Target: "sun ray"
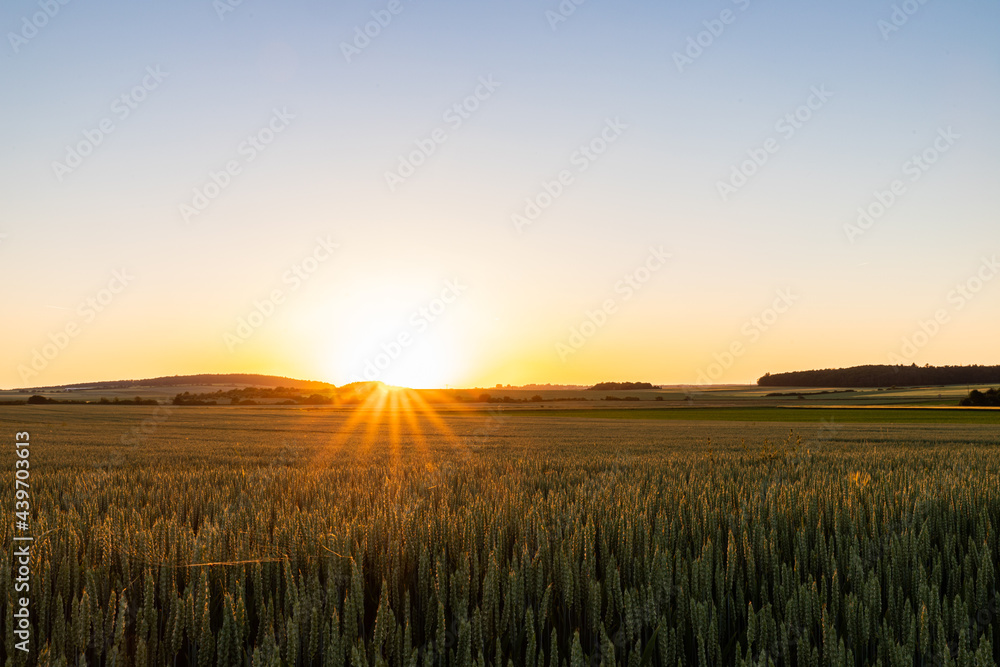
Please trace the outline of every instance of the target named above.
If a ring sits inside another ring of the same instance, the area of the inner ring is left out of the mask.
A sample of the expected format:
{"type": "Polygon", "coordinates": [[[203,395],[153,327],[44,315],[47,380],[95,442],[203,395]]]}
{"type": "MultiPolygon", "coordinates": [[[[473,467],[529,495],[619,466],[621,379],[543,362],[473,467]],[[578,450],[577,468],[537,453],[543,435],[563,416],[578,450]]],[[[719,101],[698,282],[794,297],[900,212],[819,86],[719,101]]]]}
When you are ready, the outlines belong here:
{"type": "Polygon", "coordinates": [[[353,407],[348,418],[331,437],[330,441],[318,451],[311,461],[311,465],[318,467],[326,467],[333,458],[342,450],[366,417],[377,411],[384,394],[380,395],[377,389],[369,393],[360,404],[353,407]]]}
{"type": "Polygon", "coordinates": [[[407,399],[416,406],[412,410],[425,418],[434,426],[436,430],[444,435],[445,439],[456,443],[458,440],[454,433],[438,414],[436,410],[417,392],[411,389],[406,389],[405,392],[407,399]]]}
{"type": "Polygon", "coordinates": [[[400,431],[399,414],[401,410],[401,394],[396,391],[390,391],[389,395],[388,424],[388,444],[390,449],[389,454],[389,466],[395,478],[397,473],[402,467],[402,452],[400,436],[400,431]]]}
{"type": "Polygon", "coordinates": [[[386,407],[389,402],[390,391],[386,390],[384,386],[380,386],[370,395],[375,399],[373,404],[368,407],[369,413],[369,417],[358,454],[365,457],[374,447],[378,439],[378,435],[381,430],[382,424],[382,418],[386,411],[386,407]]]}
{"type": "MultiPolygon", "coordinates": [[[[391,386],[377,383],[361,402],[352,407],[349,415],[331,435],[326,445],[322,446],[310,460],[310,466],[325,467],[354,440],[355,444],[348,455],[362,459],[387,460],[391,471],[400,470],[405,460],[416,458],[425,460],[429,469],[437,469],[448,456],[469,457],[468,444],[465,439],[458,437],[438,413],[437,402],[447,402],[449,397],[444,394],[420,392],[409,388],[391,386]]],[[[336,406],[330,411],[339,411],[343,406],[336,406]]]]}
{"type": "Polygon", "coordinates": [[[420,425],[419,420],[415,412],[413,411],[409,401],[409,397],[404,395],[400,400],[406,403],[401,411],[402,415],[408,426],[414,440],[414,448],[417,454],[424,458],[431,459],[430,451],[420,425]]]}

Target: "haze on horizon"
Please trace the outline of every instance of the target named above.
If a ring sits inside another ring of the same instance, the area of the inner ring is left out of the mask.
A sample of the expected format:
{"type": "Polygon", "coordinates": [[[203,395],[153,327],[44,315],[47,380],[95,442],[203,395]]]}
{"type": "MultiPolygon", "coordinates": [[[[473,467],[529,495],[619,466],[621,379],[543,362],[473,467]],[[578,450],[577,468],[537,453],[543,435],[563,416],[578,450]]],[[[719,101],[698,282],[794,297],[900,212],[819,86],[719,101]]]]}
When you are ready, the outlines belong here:
{"type": "Polygon", "coordinates": [[[187,0],[170,4],[41,0],[3,5],[2,128],[0,263],[5,319],[0,388],[181,374],[245,372],[324,380],[340,385],[361,378],[414,387],[639,380],[656,383],[751,382],[766,372],[885,363],[996,364],[999,327],[1000,181],[1000,5],[985,0],[951,3],[885,1],[801,4],[732,0],[666,6],[650,2],[452,3],[400,0],[346,3],[187,0]]]}

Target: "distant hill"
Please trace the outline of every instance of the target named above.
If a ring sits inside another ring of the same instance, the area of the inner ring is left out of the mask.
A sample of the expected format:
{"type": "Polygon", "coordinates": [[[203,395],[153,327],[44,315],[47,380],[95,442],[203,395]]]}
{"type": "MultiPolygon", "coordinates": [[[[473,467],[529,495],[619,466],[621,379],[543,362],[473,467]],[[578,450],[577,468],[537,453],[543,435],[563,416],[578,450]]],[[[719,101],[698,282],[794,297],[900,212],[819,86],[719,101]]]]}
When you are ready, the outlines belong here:
{"type": "Polygon", "coordinates": [[[589,390],[598,391],[610,391],[633,390],[650,390],[659,388],[650,383],[644,382],[603,382],[590,387],[589,390]]]}
{"type": "Polygon", "coordinates": [[[508,385],[498,384],[490,389],[503,390],[583,390],[589,388],[582,385],[570,385],[545,383],[547,384],[532,384],[516,385],[506,384],[508,385]]]}
{"type": "Polygon", "coordinates": [[[60,389],[125,389],[137,387],[162,387],[204,385],[243,385],[261,387],[283,387],[300,390],[318,391],[336,389],[335,385],[317,381],[292,379],[287,377],[253,374],[198,374],[133,380],[120,380],[82,383],[67,385],[25,388],[21,390],[38,391],[60,389]]]}
{"type": "Polygon", "coordinates": [[[847,368],[799,371],[772,374],[768,373],[756,381],[759,386],[774,387],[848,387],[852,388],[873,387],[978,384],[991,384],[1000,382],[1000,366],[947,366],[937,367],[929,366],[919,367],[914,364],[909,366],[895,365],[866,365],[847,368]]]}

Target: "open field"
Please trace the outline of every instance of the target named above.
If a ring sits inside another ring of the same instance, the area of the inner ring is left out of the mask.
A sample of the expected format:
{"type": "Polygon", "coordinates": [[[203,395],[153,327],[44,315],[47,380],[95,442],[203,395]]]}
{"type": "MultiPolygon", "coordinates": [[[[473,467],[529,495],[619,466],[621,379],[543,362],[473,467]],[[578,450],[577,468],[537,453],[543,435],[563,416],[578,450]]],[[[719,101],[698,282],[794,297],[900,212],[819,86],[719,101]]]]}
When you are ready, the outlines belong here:
{"type": "Polygon", "coordinates": [[[317,1],[84,2],[27,0],[0,3],[8,48],[0,73],[6,113],[0,255],[4,363],[0,368],[0,667],[1000,667],[1000,238],[997,224],[1000,130],[1000,0],[843,2],[317,1]]]}
{"type": "MultiPolygon", "coordinates": [[[[640,403],[657,402],[700,405],[817,406],[849,405],[868,406],[954,406],[973,389],[988,390],[990,385],[966,385],[845,390],[833,388],[764,388],[752,385],[722,385],[718,386],[670,386],[655,390],[599,391],[566,389],[546,390],[488,388],[478,389],[416,390],[426,401],[434,403],[474,402],[484,393],[493,398],[526,401],[537,395],[545,401],[566,401],[571,407],[595,402],[601,405],[608,396],[620,399],[629,397],[638,398],[640,403]],[[787,394],[783,396],[769,396],[769,394],[787,394]],[[795,393],[804,394],[801,400],[795,393]]],[[[228,390],[245,386],[230,384],[192,384],[167,387],[145,386],[116,389],[66,389],[34,391],[0,390],[0,401],[22,401],[35,394],[58,400],[91,401],[140,398],[169,403],[174,396],[185,391],[194,394],[228,390]]]]}
{"type": "Polygon", "coordinates": [[[789,422],[798,423],[821,422],[919,424],[955,423],[993,425],[1000,429],[1000,409],[993,408],[917,407],[895,408],[839,406],[813,407],[728,407],[598,408],[588,406],[574,410],[563,410],[523,411],[525,415],[543,414],[547,417],[562,417],[584,419],[637,419],[695,421],[738,421],[755,423],[789,422]]]}
{"type": "MultiPolygon", "coordinates": [[[[35,636],[44,642],[37,664],[312,665],[503,665],[850,664],[994,664],[998,661],[997,587],[1000,547],[1000,439],[995,425],[963,423],[766,422],[583,418],[584,412],[449,410],[438,414],[421,402],[402,402],[396,409],[61,406],[5,406],[0,415],[6,432],[30,429],[34,549],[31,569],[35,636]]],[[[12,571],[7,558],[0,579],[3,599],[12,600],[12,571]]],[[[13,445],[0,453],[3,470],[14,470],[13,445]]],[[[4,484],[0,504],[13,507],[13,488],[4,484]]],[[[9,541],[14,527],[3,521],[0,533],[9,541]]],[[[2,659],[14,655],[8,634],[2,659]]]]}

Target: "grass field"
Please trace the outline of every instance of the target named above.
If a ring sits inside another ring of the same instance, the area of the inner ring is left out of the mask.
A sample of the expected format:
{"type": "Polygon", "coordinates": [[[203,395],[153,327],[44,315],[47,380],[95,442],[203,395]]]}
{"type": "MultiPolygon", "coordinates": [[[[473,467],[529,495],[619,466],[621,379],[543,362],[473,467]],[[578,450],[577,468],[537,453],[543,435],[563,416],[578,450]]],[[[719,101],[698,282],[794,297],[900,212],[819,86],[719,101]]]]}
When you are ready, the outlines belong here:
{"type": "MultiPolygon", "coordinates": [[[[34,550],[31,568],[34,635],[43,645],[37,664],[238,665],[509,665],[936,664],[997,664],[1000,641],[996,622],[1000,511],[1000,447],[993,423],[764,422],[649,419],[638,409],[627,419],[587,418],[579,411],[356,411],[335,409],[52,406],[6,406],[0,416],[7,432],[30,428],[34,550]]],[[[8,558],[0,575],[0,590],[11,614],[13,572],[8,558]]],[[[0,453],[3,470],[14,470],[13,446],[0,453]]],[[[13,488],[4,484],[0,504],[13,507],[13,488]]],[[[2,658],[6,665],[15,653],[8,633],[2,658]]],[[[9,544],[13,525],[4,521],[0,533],[9,544]]]]}
{"type": "Polygon", "coordinates": [[[543,414],[548,417],[564,417],[576,419],[632,419],[766,422],[814,422],[833,421],[853,423],[905,423],[914,424],[955,423],[993,425],[1000,427],[1000,410],[987,408],[982,409],[909,407],[901,408],[837,406],[817,407],[763,407],[650,408],[593,408],[573,410],[553,410],[525,411],[525,414],[543,414]]]}

